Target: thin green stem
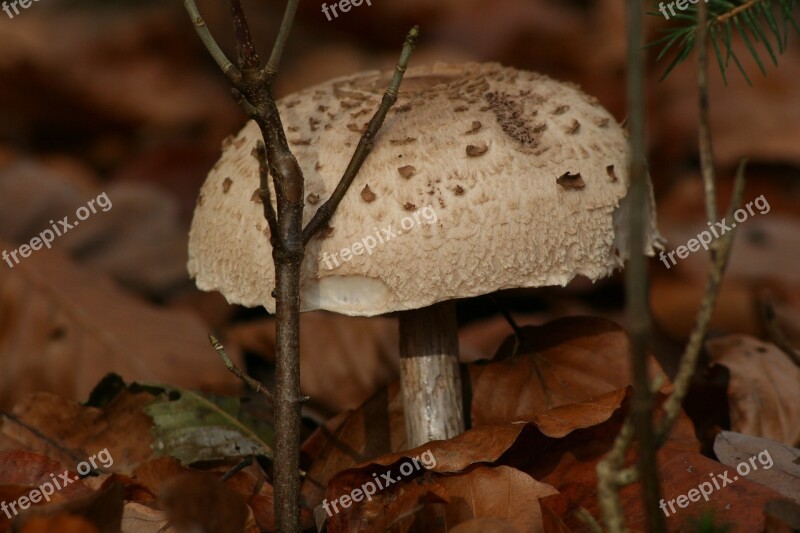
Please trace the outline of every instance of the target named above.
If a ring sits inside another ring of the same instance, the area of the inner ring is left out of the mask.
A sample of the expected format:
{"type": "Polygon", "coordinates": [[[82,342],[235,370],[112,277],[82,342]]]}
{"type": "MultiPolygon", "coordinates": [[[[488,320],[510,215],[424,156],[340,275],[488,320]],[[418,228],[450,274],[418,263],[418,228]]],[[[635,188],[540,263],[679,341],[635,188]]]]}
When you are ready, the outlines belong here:
{"type": "Polygon", "coordinates": [[[293,23],[294,18],[299,4],[299,0],[288,0],[287,4],[278,34],[265,70],[268,79],[272,79],[278,70],[280,63],[293,23]]]}
{"type": "Polygon", "coordinates": [[[238,70],[221,49],[210,32],[196,5],[195,0],[185,0],[184,4],[197,33],[201,41],[204,45],[225,76],[235,85],[240,74],[238,70]]]}

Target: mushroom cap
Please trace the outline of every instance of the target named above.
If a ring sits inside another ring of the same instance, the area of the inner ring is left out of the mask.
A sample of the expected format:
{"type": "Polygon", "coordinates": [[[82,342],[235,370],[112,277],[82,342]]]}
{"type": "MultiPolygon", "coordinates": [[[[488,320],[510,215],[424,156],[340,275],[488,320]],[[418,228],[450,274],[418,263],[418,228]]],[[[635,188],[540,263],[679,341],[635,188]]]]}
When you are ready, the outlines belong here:
{"type": "MultiPolygon", "coordinates": [[[[578,274],[595,280],[611,273],[628,255],[626,217],[629,151],[626,133],[603,107],[572,84],[557,82],[543,75],[492,64],[440,64],[407,70],[397,101],[376,138],[373,149],[328,226],[308,243],[301,273],[301,310],[322,309],[344,314],[368,316],[424,307],[441,301],[490,293],[499,289],[565,285],[578,274]]],[[[256,190],[259,186],[258,164],[252,153],[261,134],[252,120],[233,138],[223,142],[223,153],[202,187],[190,232],[188,269],[200,289],[221,291],[229,302],[275,310],[275,275],[268,228],[256,190]]],[[[339,78],[285,97],[278,102],[289,142],[305,175],[306,223],[335,189],[370,118],[379,105],[392,73],[371,71],[339,78]]],[[[648,220],[646,253],[650,253],[658,238],[651,208],[648,220]]]]}

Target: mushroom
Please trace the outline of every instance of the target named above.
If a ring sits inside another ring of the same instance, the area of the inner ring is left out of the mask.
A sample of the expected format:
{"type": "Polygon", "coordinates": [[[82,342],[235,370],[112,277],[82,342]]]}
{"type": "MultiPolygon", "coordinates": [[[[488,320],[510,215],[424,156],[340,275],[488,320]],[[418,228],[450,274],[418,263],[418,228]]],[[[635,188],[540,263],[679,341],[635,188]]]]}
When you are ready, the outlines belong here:
{"type": "MultiPolygon", "coordinates": [[[[348,315],[366,316],[399,313],[402,382],[408,446],[452,437],[464,431],[454,300],[511,288],[565,285],[578,274],[595,281],[621,266],[629,253],[625,226],[629,152],[625,132],[605,109],[573,85],[557,82],[546,76],[493,64],[444,64],[408,69],[397,103],[375,141],[373,150],[327,228],[308,244],[302,270],[301,311],[326,310],[348,315]]],[[[258,165],[251,153],[260,135],[252,121],[226,145],[222,156],[203,186],[190,233],[189,270],[200,289],[221,291],[230,302],[274,310],[274,275],[268,229],[255,190],[259,186],[258,165]]],[[[290,143],[305,174],[308,200],[304,215],[307,222],[334,189],[391,73],[367,72],[337,79],[296,93],[278,102],[290,143]]],[[[646,253],[651,254],[658,237],[652,215],[648,217],[646,253]]]]}

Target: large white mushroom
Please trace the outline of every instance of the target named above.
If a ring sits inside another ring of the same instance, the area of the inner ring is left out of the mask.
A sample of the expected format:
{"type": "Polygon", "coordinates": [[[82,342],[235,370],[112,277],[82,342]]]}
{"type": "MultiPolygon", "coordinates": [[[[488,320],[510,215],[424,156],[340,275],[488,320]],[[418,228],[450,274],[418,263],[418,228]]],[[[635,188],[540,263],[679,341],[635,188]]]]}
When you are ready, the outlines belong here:
{"type": "MultiPolygon", "coordinates": [[[[301,277],[301,310],[321,309],[349,315],[368,316],[399,312],[402,381],[409,447],[454,436],[463,431],[454,300],[511,288],[565,285],[578,274],[595,280],[613,272],[629,254],[625,229],[629,152],[625,132],[605,109],[576,87],[538,74],[492,64],[442,64],[408,70],[397,102],[376,139],[373,150],[327,228],[308,244],[301,277]]],[[[189,270],[201,289],[221,291],[230,302],[274,310],[274,273],[268,229],[258,195],[259,169],[252,152],[261,135],[252,121],[234,138],[225,143],[223,154],[201,190],[190,234],[189,270]]],[[[306,176],[306,223],[335,188],[392,72],[368,72],[337,79],[283,98],[278,104],[291,146],[306,176]]],[[[648,216],[648,254],[657,237],[653,219],[648,216]]]]}

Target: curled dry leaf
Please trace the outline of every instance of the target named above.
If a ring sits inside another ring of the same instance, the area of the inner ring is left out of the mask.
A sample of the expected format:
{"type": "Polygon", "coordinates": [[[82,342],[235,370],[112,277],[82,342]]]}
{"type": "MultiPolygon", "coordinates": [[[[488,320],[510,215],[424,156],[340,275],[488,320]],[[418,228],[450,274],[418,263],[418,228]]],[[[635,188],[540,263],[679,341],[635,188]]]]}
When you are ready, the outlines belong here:
{"type": "Polygon", "coordinates": [[[728,399],[732,431],[749,435],[768,438],[794,447],[800,440],[800,368],[792,362],[786,354],[773,345],[745,335],[733,335],[706,342],[706,346],[712,363],[729,369],[728,399]]]}
{"type": "Polygon", "coordinates": [[[446,524],[450,526],[462,523],[474,518],[498,518],[512,526],[514,530],[538,533],[544,531],[542,517],[538,499],[558,493],[551,485],[536,481],[527,474],[513,468],[501,466],[495,468],[480,466],[462,474],[444,477],[439,480],[445,488],[450,501],[445,507],[446,524]]]}
{"type": "Polygon", "coordinates": [[[126,502],[123,511],[121,530],[127,533],[159,533],[164,531],[164,527],[169,523],[165,512],[153,508],[136,502],[126,502]]]}
{"type": "MultiPolygon", "coordinates": [[[[590,317],[573,317],[554,321],[539,327],[525,326],[522,345],[515,351],[519,354],[506,358],[506,354],[512,354],[516,338],[512,337],[506,340],[497,357],[498,361],[469,366],[473,392],[472,411],[472,426],[531,419],[555,407],[571,404],[580,404],[609,392],[622,389],[632,384],[629,368],[629,345],[627,336],[620,326],[605,319],[590,317]]],[[[650,377],[658,376],[667,381],[657,362],[650,358],[650,377]]]]}
{"type": "MultiPolygon", "coordinates": [[[[84,399],[104,375],[113,371],[131,381],[165,383],[184,388],[197,388],[234,393],[239,387],[238,379],[223,369],[217,356],[208,344],[206,327],[190,313],[160,310],[135,299],[101,276],[78,266],[55,250],[35,252],[12,269],[0,264],[0,357],[4,362],[4,370],[0,378],[0,405],[7,407],[34,391],[49,391],[69,398],[84,399]]],[[[228,354],[241,367],[240,354],[233,350],[228,354]]],[[[9,248],[5,243],[0,242],[0,248],[9,248]]]]}
{"type": "MultiPolygon", "coordinates": [[[[0,501],[7,502],[13,502],[23,495],[27,496],[30,491],[47,482],[52,482],[51,473],[58,479],[68,468],[63,464],[53,460],[39,453],[20,450],[0,452],[0,501]]],[[[54,491],[49,500],[56,503],[91,494],[91,490],[87,488],[83,481],[79,480],[72,482],[59,491],[54,491]]],[[[0,530],[5,530],[10,521],[4,511],[0,516],[0,530]]],[[[72,479],[77,477],[73,465],[68,476],[72,479]]],[[[37,505],[43,505],[48,502],[43,501],[37,505]]]]}
{"type": "Polygon", "coordinates": [[[16,406],[9,416],[3,417],[0,432],[17,442],[17,447],[45,454],[72,468],[78,463],[107,448],[114,463],[103,469],[118,472],[131,472],[135,466],[152,456],[150,430],[153,421],[141,410],[154,398],[148,393],[135,394],[125,391],[109,404],[102,408],[90,407],[47,393],[32,394],[16,406]]]}
{"type": "Polygon", "coordinates": [[[722,463],[734,468],[743,463],[747,465],[742,467],[742,471],[749,470],[747,478],[773,489],[800,504],[800,450],[768,439],[746,435],[734,432],[722,431],[717,436],[714,442],[714,452],[722,463]]]}
{"type": "Polygon", "coordinates": [[[357,530],[378,532],[387,531],[391,525],[392,531],[420,531],[443,526],[448,530],[456,525],[478,518],[495,518],[505,522],[512,527],[511,531],[544,532],[538,499],[558,493],[553,487],[535,480],[521,471],[505,466],[478,466],[461,473],[444,476],[435,476],[434,480],[419,479],[406,483],[399,479],[399,485],[379,494],[369,501],[336,514],[331,518],[328,529],[331,533],[357,530]]]}
{"type": "MultiPolygon", "coordinates": [[[[628,407],[627,403],[604,423],[576,430],[557,440],[545,440],[541,434],[529,433],[522,435],[514,447],[504,458],[504,462],[524,471],[539,481],[550,484],[561,493],[541,501],[546,508],[544,514],[555,531],[560,531],[558,527],[567,527],[566,531],[587,532],[591,531],[582,515],[587,512],[599,521],[601,517],[597,499],[597,464],[609,451],[622,425],[628,407]],[[558,524],[557,516],[564,522],[558,524]]],[[[664,446],[658,453],[659,464],[679,454],[688,453],[697,454],[700,446],[695,436],[691,421],[682,414],[664,446]]],[[[637,483],[628,487],[621,492],[625,517],[641,517],[641,485],[637,483]]],[[[635,459],[635,445],[626,456],[626,464],[631,464],[635,459]]],[[[631,531],[642,531],[642,525],[631,531]]]]}

